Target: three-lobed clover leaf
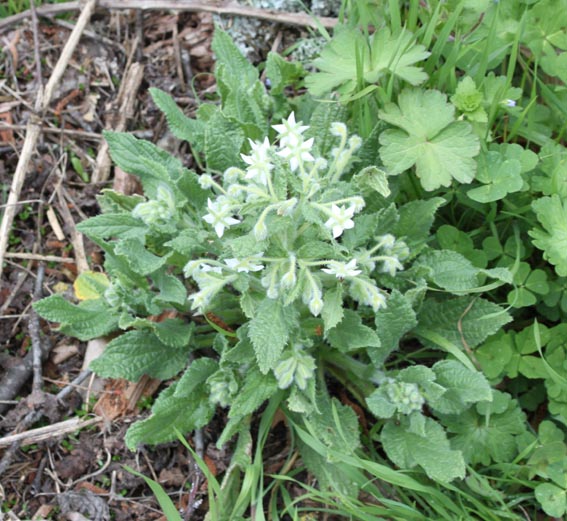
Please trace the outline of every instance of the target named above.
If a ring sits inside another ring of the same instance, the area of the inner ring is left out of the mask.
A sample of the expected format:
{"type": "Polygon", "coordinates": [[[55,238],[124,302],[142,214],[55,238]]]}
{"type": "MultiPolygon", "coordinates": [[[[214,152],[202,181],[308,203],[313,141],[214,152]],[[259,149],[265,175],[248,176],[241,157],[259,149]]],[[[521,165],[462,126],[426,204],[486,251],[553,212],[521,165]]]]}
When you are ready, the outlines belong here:
{"type": "Polygon", "coordinates": [[[378,113],[381,119],[399,128],[386,130],[380,136],[381,149],[380,154],[382,160],[391,175],[399,174],[415,166],[417,175],[425,191],[432,191],[442,186],[449,187],[453,179],[463,183],[469,183],[475,178],[476,164],[474,158],[480,149],[478,137],[473,134],[471,125],[463,121],[455,121],[455,107],[447,102],[447,96],[438,91],[430,90],[406,89],[400,93],[397,105],[391,103],[378,113]]]}

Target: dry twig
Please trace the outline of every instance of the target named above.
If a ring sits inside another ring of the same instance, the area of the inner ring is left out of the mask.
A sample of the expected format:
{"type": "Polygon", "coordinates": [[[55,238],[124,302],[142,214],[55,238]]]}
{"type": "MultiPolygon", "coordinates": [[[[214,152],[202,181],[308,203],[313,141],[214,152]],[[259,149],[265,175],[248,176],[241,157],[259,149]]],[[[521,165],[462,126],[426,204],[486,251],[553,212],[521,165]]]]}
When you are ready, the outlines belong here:
{"type": "MultiPolygon", "coordinates": [[[[32,360],[33,376],[33,392],[40,392],[42,387],[42,364],[43,352],[40,328],[39,317],[33,308],[31,309],[28,328],[32,344],[33,362],[32,360]]],[[[45,266],[40,263],[38,267],[34,290],[33,299],[34,303],[42,297],[42,288],[45,270],[45,266]]]]}

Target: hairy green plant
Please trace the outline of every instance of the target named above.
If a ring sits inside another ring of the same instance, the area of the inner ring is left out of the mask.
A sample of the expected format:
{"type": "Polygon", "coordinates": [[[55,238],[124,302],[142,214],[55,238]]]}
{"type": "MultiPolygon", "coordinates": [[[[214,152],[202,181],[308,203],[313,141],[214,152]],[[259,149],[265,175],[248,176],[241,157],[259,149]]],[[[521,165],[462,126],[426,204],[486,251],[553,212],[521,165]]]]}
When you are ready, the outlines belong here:
{"type": "Polygon", "coordinates": [[[144,373],[171,382],[153,404],[151,416],[131,427],[126,438],[130,447],[176,439],[175,428],[184,433],[206,425],[220,408],[228,419],[217,440],[219,447],[236,437],[234,458],[222,484],[210,485],[218,519],[239,519],[266,506],[275,520],[279,506],[296,519],[305,511],[284,485],[299,478],[295,468],[268,479],[262,466],[263,447],[276,411],[282,409],[303,466],[316,478],[321,491],[305,488],[324,510],[362,520],[391,515],[398,519],[416,519],[423,513],[441,519],[520,519],[519,509],[560,517],[566,512],[566,395],[564,320],[567,312],[566,189],[563,57],[567,48],[566,0],[478,2],[390,2],[346,2],[348,23],[337,30],[314,63],[319,70],[311,73],[271,52],[265,67],[269,91],[224,32],[216,31],[214,42],[219,104],[201,104],[194,119],[187,118],[166,92],[150,91],[175,136],[189,142],[200,172],[188,171],[180,160],[128,134],[106,133],[114,163],[141,179],[144,196],[125,196],[106,190],[99,197],[102,213],[78,227],[105,251],[105,274],[83,273],[75,283],[78,305],[56,295],[34,305],[39,314],[60,324],[60,331],[84,339],[119,331],[93,367],[101,375],[139,379],[144,373]],[[290,99],[288,86],[301,87],[304,81],[310,92],[290,99]],[[256,417],[261,422],[254,452],[251,426],[256,417]],[[388,493],[370,483],[369,476],[393,487],[388,493]],[[357,417],[351,399],[364,409],[357,417]],[[360,417],[371,424],[362,432],[360,417]]]}

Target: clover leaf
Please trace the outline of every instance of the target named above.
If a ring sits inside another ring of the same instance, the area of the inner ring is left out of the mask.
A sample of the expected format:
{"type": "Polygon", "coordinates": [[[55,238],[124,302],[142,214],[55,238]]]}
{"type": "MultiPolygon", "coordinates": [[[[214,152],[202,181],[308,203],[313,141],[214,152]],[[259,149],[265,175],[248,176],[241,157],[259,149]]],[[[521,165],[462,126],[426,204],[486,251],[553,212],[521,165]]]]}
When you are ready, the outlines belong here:
{"type": "Polygon", "coordinates": [[[462,183],[469,183],[475,178],[476,164],[474,158],[479,152],[479,138],[473,134],[471,125],[463,121],[455,121],[454,115],[455,107],[447,102],[446,96],[439,91],[431,90],[425,91],[414,89],[406,89],[399,95],[398,105],[388,104],[379,114],[380,118],[398,128],[384,131],[380,137],[381,148],[380,153],[381,159],[391,175],[399,174],[415,165],[417,174],[424,189],[430,192],[442,186],[450,186],[453,178],[462,183]]]}
{"type": "Polygon", "coordinates": [[[538,199],[532,203],[532,207],[535,211],[538,219],[544,229],[533,229],[528,232],[533,239],[533,244],[544,252],[543,257],[555,266],[555,270],[559,276],[567,276],[567,204],[559,195],[555,194],[550,197],[545,197],[538,199]]]}

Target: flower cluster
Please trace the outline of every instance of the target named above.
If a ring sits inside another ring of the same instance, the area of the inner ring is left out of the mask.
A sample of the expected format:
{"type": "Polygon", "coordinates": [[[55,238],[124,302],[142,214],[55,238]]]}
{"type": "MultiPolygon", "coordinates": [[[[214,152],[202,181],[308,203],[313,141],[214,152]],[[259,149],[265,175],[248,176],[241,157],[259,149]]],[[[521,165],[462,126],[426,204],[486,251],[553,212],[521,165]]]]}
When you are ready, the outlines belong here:
{"type": "Polygon", "coordinates": [[[415,411],[421,411],[425,401],[424,397],[421,394],[418,385],[415,383],[411,383],[391,380],[385,384],[386,394],[391,402],[400,414],[408,415],[415,411]]]}
{"type": "Polygon", "coordinates": [[[292,112],[289,118],[272,127],[278,133],[274,144],[266,137],[262,142],[249,140],[250,151],[241,155],[245,168],[235,166],[226,170],[219,179],[206,173],[200,177],[201,187],[215,193],[207,201],[207,213],[201,218],[223,242],[225,252],[230,252],[233,238],[250,239],[244,248],[242,241],[233,251],[238,254],[229,258],[191,260],[184,269],[186,277],[193,277],[200,290],[190,296],[193,309],[202,312],[226,285],[241,282],[241,286],[262,292],[270,299],[282,298],[286,305],[300,299],[314,316],[319,316],[324,308],[324,291],[339,284],[347,284],[350,297],[376,311],[386,305],[386,296],[371,277],[375,270],[393,275],[403,268],[401,261],[408,256],[407,245],[389,234],[380,237],[371,248],[348,253],[340,244],[345,233],[355,233],[357,215],[366,205],[352,183],[343,181],[342,177],[350,168],[354,154],[361,145],[361,139],[355,135],[349,137],[346,126],[340,122],[331,123],[330,131],[336,145],[330,150],[329,159],[320,156],[314,137],[309,137],[310,127],[297,120],[292,112]]]}

